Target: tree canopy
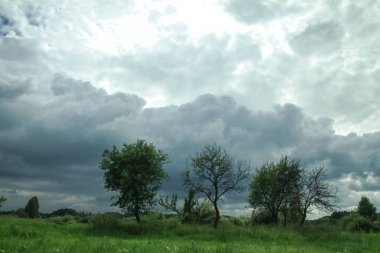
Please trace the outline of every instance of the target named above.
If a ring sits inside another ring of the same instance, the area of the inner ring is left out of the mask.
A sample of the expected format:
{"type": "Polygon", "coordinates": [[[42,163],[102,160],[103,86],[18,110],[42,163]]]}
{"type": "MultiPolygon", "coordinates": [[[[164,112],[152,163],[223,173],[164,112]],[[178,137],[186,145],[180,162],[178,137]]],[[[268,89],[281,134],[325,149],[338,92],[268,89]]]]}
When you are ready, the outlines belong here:
{"type": "Polygon", "coordinates": [[[130,144],[124,144],[123,148],[119,151],[115,146],[110,150],[106,149],[103,154],[103,158],[99,165],[104,172],[104,176],[105,188],[112,191],[117,191],[118,195],[114,196],[112,205],[118,206],[125,211],[133,214],[136,218],[137,222],[140,222],[140,216],[141,212],[148,211],[155,203],[154,197],[161,186],[163,181],[168,177],[162,166],[168,159],[167,155],[155,148],[153,144],[149,144],[143,140],[138,140],[134,143],[130,144]]]}
{"type": "Polygon", "coordinates": [[[370,219],[374,217],[376,213],[376,208],[370,201],[368,197],[364,196],[362,196],[361,199],[358,204],[357,212],[361,215],[370,219]]]}
{"type": "Polygon", "coordinates": [[[271,223],[278,223],[278,216],[281,208],[285,208],[287,211],[287,206],[290,206],[299,196],[299,191],[298,187],[301,176],[300,164],[298,160],[290,159],[286,156],[281,158],[278,163],[266,163],[256,170],[256,174],[252,179],[250,186],[249,202],[251,206],[256,209],[263,209],[269,212],[271,223]]]}
{"type": "Polygon", "coordinates": [[[214,228],[217,228],[220,218],[220,214],[218,205],[219,200],[227,193],[242,191],[245,187],[243,181],[247,180],[250,171],[250,167],[245,161],[237,160],[226,152],[223,148],[215,144],[210,145],[206,145],[200,153],[196,153],[191,159],[191,166],[187,166],[183,173],[184,184],[186,188],[191,189],[207,198],[213,204],[215,215],[214,224],[214,228]]]}
{"type": "Polygon", "coordinates": [[[25,207],[25,211],[28,216],[28,217],[33,218],[38,218],[39,216],[39,204],[38,199],[35,195],[28,200],[28,201],[25,207]]]}
{"type": "Polygon", "coordinates": [[[278,218],[281,211],[283,215],[284,224],[286,224],[289,215],[299,220],[301,226],[304,222],[307,215],[313,208],[324,210],[332,211],[336,205],[336,199],[335,190],[326,180],[327,175],[325,168],[321,166],[310,170],[302,167],[299,160],[291,159],[284,155],[278,163],[266,163],[256,170],[256,174],[252,179],[250,186],[249,204],[259,212],[268,212],[269,218],[266,218],[267,222],[278,223],[278,218]]]}
{"type": "Polygon", "coordinates": [[[7,200],[4,196],[0,196],[0,207],[2,207],[2,204],[7,200]]]}

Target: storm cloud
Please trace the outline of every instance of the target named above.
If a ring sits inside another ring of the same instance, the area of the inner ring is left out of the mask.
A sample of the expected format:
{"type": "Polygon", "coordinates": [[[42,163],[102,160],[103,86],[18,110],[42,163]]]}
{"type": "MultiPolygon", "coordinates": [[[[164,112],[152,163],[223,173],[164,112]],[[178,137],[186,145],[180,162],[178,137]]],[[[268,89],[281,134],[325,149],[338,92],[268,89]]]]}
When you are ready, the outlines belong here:
{"type": "MultiPolygon", "coordinates": [[[[342,208],[352,209],[363,195],[367,195],[375,204],[380,205],[380,112],[380,74],[379,49],[380,29],[378,1],[269,1],[197,1],[174,3],[167,1],[111,1],[106,5],[100,1],[82,1],[78,3],[68,0],[57,3],[42,1],[17,0],[0,4],[0,192],[9,198],[3,209],[13,209],[23,206],[30,196],[38,194],[43,212],[63,207],[97,211],[109,210],[111,193],[104,191],[102,172],[97,166],[105,149],[142,139],[152,143],[169,155],[170,161],[165,167],[171,177],[159,194],[184,193],[180,174],[187,160],[206,144],[216,142],[237,158],[249,161],[253,169],[267,161],[276,161],[283,155],[301,159],[305,166],[324,166],[328,169],[329,180],[339,188],[342,208]]],[[[246,193],[227,197],[222,207],[225,213],[239,213],[246,208],[246,193]]]]}

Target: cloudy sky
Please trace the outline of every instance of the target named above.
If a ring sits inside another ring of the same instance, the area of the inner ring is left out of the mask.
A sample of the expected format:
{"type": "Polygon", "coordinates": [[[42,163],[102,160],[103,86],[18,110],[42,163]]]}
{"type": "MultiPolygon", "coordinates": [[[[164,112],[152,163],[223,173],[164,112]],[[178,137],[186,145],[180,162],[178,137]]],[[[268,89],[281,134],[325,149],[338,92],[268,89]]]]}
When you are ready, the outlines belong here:
{"type": "MultiPolygon", "coordinates": [[[[244,0],[200,1],[112,0],[57,1],[37,0],[0,0],[0,193],[9,198],[2,210],[21,208],[32,195],[39,196],[41,211],[46,212],[65,207],[89,211],[109,211],[111,193],[104,191],[102,171],[97,167],[104,149],[144,139],[168,154],[171,160],[165,167],[171,177],[160,194],[183,193],[180,175],[187,159],[206,144],[215,142],[240,159],[248,160],[254,168],[267,161],[277,161],[283,155],[299,158],[308,166],[324,165],[328,170],[330,181],[338,187],[341,208],[353,209],[364,194],[380,209],[380,18],[380,0],[328,0],[297,1],[287,0],[253,1],[244,0]]],[[[246,194],[226,196],[222,209],[224,213],[235,214],[247,212],[246,194]]]]}

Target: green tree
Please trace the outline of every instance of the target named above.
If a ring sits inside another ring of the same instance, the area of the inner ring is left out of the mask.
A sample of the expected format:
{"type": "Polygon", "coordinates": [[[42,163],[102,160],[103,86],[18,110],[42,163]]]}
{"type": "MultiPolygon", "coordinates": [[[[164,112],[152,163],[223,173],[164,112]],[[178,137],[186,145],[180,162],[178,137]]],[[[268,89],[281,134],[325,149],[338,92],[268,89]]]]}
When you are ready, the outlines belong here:
{"type": "Polygon", "coordinates": [[[299,185],[301,178],[301,169],[299,160],[290,159],[286,156],[283,156],[278,163],[266,163],[256,170],[256,174],[252,179],[250,185],[249,203],[254,209],[265,210],[269,213],[271,222],[277,224],[280,211],[287,213],[289,208],[294,205],[299,197],[299,185]]]}
{"type": "Polygon", "coordinates": [[[218,206],[218,203],[222,196],[228,193],[235,192],[241,192],[244,188],[244,181],[248,178],[250,167],[246,162],[236,159],[230,155],[218,145],[215,144],[211,145],[206,145],[200,153],[196,153],[191,159],[191,167],[187,166],[183,173],[184,183],[185,187],[189,189],[193,189],[198,193],[202,195],[210,201],[213,206],[215,214],[214,224],[214,228],[217,228],[220,218],[220,214],[218,206]]]}
{"type": "Polygon", "coordinates": [[[177,201],[178,197],[176,193],[173,194],[171,200],[167,196],[165,199],[162,197],[159,198],[158,203],[165,208],[174,212],[179,216],[183,223],[190,223],[196,221],[195,212],[195,210],[198,206],[198,201],[195,190],[191,188],[192,189],[189,189],[188,193],[184,200],[184,205],[182,209],[177,208],[177,201]]]}
{"type": "Polygon", "coordinates": [[[25,207],[25,211],[28,216],[28,217],[33,218],[38,218],[39,216],[39,202],[37,197],[36,196],[32,196],[28,201],[25,207]]]}
{"type": "Polygon", "coordinates": [[[3,196],[1,196],[0,199],[0,207],[2,207],[2,205],[7,199],[3,196]]]}
{"type": "Polygon", "coordinates": [[[358,204],[357,211],[361,216],[371,219],[375,217],[376,213],[376,208],[370,201],[366,196],[362,196],[361,199],[358,204]]]}
{"type": "Polygon", "coordinates": [[[115,146],[110,150],[105,150],[103,154],[103,158],[99,165],[104,172],[105,188],[112,191],[117,191],[118,195],[113,197],[114,201],[111,205],[118,206],[127,212],[132,213],[135,217],[138,223],[140,222],[140,214],[145,211],[149,211],[151,207],[155,205],[154,197],[161,186],[163,181],[169,178],[163,168],[163,164],[167,163],[167,155],[156,149],[153,144],[149,144],[142,140],[137,140],[137,142],[130,144],[124,144],[123,148],[119,151],[115,146]]]}

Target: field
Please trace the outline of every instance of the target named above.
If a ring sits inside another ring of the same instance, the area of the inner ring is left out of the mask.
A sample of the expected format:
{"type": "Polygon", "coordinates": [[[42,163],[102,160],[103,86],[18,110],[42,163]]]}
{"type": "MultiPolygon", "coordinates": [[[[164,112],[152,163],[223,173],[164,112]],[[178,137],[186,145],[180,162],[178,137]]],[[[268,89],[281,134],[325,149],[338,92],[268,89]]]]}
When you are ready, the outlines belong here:
{"type": "Polygon", "coordinates": [[[97,228],[91,223],[76,223],[72,217],[49,219],[26,219],[10,216],[0,216],[0,253],[20,252],[97,252],[101,253],[108,252],[187,252],[198,253],[219,252],[223,253],[236,252],[244,252],[309,253],[323,253],[332,252],[349,253],[380,252],[380,234],[372,233],[355,233],[343,232],[331,227],[313,225],[302,228],[236,226],[223,222],[218,230],[214,230],[208,225],[183,225],[175,220],[168,219],[163,221],[146,222],[137,226],[132,220],[125,220],[120,224],[114,226],[108,222],[109,228],[97,228]]]}

